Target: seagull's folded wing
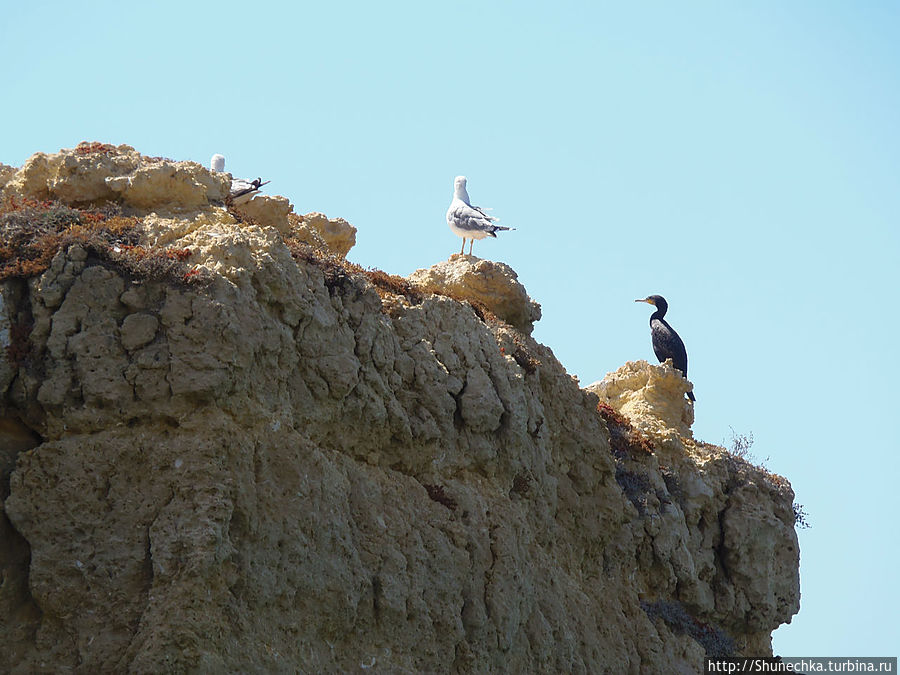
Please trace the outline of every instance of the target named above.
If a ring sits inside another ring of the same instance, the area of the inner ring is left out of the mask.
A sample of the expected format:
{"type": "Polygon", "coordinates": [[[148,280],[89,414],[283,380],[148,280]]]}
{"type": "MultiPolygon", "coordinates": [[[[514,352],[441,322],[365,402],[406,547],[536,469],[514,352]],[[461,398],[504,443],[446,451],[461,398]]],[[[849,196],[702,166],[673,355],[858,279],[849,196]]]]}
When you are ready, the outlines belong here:
{"type": "Polygon", "coordinates": [[[474,231],[490,231],[492,228],[492,221],[496,220],[476,207],[472,207],[465,204],[459,204],[450,210],[449,216],[454,226],[461,230],[474,231]]]}

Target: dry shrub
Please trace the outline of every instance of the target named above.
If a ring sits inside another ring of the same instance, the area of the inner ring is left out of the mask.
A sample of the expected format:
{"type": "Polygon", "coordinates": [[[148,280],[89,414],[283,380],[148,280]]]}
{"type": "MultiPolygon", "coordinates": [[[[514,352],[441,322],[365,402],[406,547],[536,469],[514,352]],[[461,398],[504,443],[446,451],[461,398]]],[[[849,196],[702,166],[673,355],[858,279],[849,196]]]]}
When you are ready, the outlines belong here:
{"type": "Polygon", "coordinates": [[[514,477],[512,486],[510,490],[511,495],[513,493],[523,496],[527,495],[530,490],[533,478],[526,472],[519,472],[514,477]]]}
{"type": "Polygon", "coordinates": [[[15,322],[10,326],[9,335],[9,343],[6,348],[6,360],[16,368],[23,364],[31,352],[31,344],[30,337],[33,326],[33,322],[29,319],[24,319],[15,322]]]}
{"type": "Polygon", "coordinates": [[[632,425],[624,416],[607,404],[600,402],[597,407],[598,411],[605,421],[610,435],[610,444],[612,452],[616,457],[621,458],[632,456],[648,455],[653,453],[653,446],[649,438],[636,429],[632,425]]]}
{"type": "Polygon", "coordinates": [[[447,494],[443,486],[430,484],[422,484],[431,499],[436,502],[441,504],[452,511],[456,509],[458,505],[455,499],[447,494]]]}
{"type": "Polygon", "coordinates": [[[801,529],[809,529],[811,526],[808,520],[808,515],[802,505],[796,502],[792,503],[792,511],[794,519],[794,527],[801,529]]]}
{"type": "Polygon", "coordinates": [[[182,284],[203,284],[212,281],[213,275],[205,269],[190,267],[185,262],[192,253],[190,249],[179,249],[154,247],[130,246],[112,247],[102,252],[102,257],[132,276],[138,278],[156,280],[167,280],[182,284]]]}
{"type": "Polygon", "coordinates": [[[139,218],[120,215],[116,206],[94,209],[76,209],[55,202],[10,198],[0,206],[0,281],[10,278],[27,278],[41,274],[47,269],[56,253],[74,244],[79,244],[99,259],[137,278],[154,279],[167,279],[180,283],[206,283],[213,277],[210,273],[190,267],[187,262],[192,253],[188,248],[144,247],[139,245],[142,224],[139,218]]]}
{"type": "Polygon", "coordinates": [[[139,236],[136,230],[138,220],[112,216],[110,211],[73,209],[56,202],[9,198],[0,207],[0,281],[13,277],[26,278],[40,274],[47,269],[52,259],[60,249],[73,243],[81,243],[87,247],[108,245],[113,242],[135,242],[139,236]]]}
{"type": "Polygon", "coordinates": [[[690,614],[680,602],[659,600],[651,602],[641,600],[640,605],[651,620],[660,619],[676,634],[687,634],[703,647],[708,657],[726,657],[734,655],[736,648],[735,642],[724,630],[699,620],[690,614]]]}
{"type": "Polygon", "coordinates": [[[417,304],[421,302],[423,298],[423,294],[421,290],[409,282],[406,278],[390,274],[378,269],[371,268],[363,271],[367,278],[374,284],[381,294],[388,293],[405,297],[413,304],[417,304]]]}
{"type": "Polygon", "coordinates": [[[295,260],[314,265],[323,271],[326,286],[331,289],[353,283],[354,277],[364,277],[373,284],[381,297],[388,295],[399,295],[405,297],[413,304],[421,303],[423,296],[422,291],[403,277],[392,275],[376,268],[365,268],[336,255],[325,249],[313,245],[294,237],[285,237],[284,241],[295,260]]]}
{"type": "MultiPolygon", "coordinates": [[[[375,286],[376,290],[382,298],[389,296],[403,296],[413,305],[421,303],[426,294],[434,294],[467,304],[471,307],[478,318],[485,323],[504,322],[481,302],[452,293],[431,288],[425,290],[403,277],[387,273],[379,269],[362,267],[334,254],[323,245],[319,246],[311,244],[297,237],[287,236],[283,240],[295,260],[314,265],[323,271],[326,285],[330,290],[352,284],[355,276],[364,277],[375,286]]],[[[523,347],[517,359],[522,359],[521,365],[529,372],[534,372],[530,368],[540,365],[538,361],[532,358],[523,347]]],[[[230,211],[235,218],[242,222],[248,222],[247,218],[230,211]]]]}
{"type": "Polygon", "coordinates": [[[516,347],[512,354],[513,358],[519,366],[529,374],[533,374],[542,363],[532,355],[523,344],[517,340],[515,341],[516,347]]]}
{"type": "Polygon", "coordinates": [[[617,462],[615,473],[615,479],[626,496],[635,507],[640,515],[643,516],[647,514],[648,502],[648,497],[653,491],[653,487],[648,476],[644,473],[640,473],[626,469],[617,462]]]}

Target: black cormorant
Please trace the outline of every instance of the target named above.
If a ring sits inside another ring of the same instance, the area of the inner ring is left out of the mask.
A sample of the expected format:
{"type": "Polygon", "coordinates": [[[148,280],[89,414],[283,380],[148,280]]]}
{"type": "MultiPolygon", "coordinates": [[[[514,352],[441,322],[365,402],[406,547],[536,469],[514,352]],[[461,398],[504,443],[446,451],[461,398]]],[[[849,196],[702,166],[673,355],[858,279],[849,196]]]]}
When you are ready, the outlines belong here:
{"type": "MultiPolygon", "coordinates": [[[[653,305],[657,308],[650,318],[650,323],[653,349],[658,359],[662,364],[666,359],[671,358],[675,367],[687,378],[687,370],[688,362],[686,349],[682,340],[677,333],[664,318],[668,308],[666,300],[661,295],[651,295],[644,299],[635,300],[635,302],[644,302],[653,305]]],[[[688,391],[687,396],[692,401],[696,401],[692,391],[688,391]]]]}

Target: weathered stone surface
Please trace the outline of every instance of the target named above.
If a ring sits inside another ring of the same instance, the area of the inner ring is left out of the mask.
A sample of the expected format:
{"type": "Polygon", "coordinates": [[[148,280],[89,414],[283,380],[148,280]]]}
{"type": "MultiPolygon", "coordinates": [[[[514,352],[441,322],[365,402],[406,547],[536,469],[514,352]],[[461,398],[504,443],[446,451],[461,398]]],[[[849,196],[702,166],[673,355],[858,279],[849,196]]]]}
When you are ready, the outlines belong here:
{"type": "Polygon", "coordinates": [[[115,197],[106,182],[107,178],[125,175],[135,170],[141,162],[141,155],[128,145],[104,146],[104,151],[86,152],[88,145],[84,143],[74,150],[64,150],[54,154],[38,153],[27,160],[25,164],[5,185],[3,194],[35,199],[55,199],[71,204],[106,201],[115,197]]]}
{"type": "Polygon", "coordinates": [[[12,283],[0,283],[0,391],[6,391],[15,375],[15,370],[8,357],[12,338],[11,332],[13,321],[11,314],[14,304],[12,297],[13,291],[12,283]]]}
{"type": "Polygon", "coordinates": [[[460,395],[459,407],[461,415],[466,424],[475,432],[491,432],[499,428],[504,407],[488,375],[480,366],[476,365],[467,374],[465,388],[460,395]]]}
{"type": "Polygon", "coordinates": [[[534,323],[541,318],[541,306],[531,299],[512,268],[502,263],[485,260],[472,256],[454,254],[448,261],[441,262],[427,269],[418,269],[409,276],[409,280],[429,292],[446,294],[461,299],[467,299],[481,303],[497,316],[527,334],[532,332],[534,323]]]}
{"type": "Polygon", "coordinates": [[[5,186],[13,177],[16,174],[17,170],[15,167],[10,166],[0,163],[0,190],[2,190],[5,186]]]}
{"type": "Polygon", "coordinates": [[[176,208],[181,210],[206,207],[210,201],[223,201],[229,192],[230,180],[226,174],[217,174],[194,162],[177,162],[156,158],[146,158],[128,145],[113,146],[83,143],[76,148],[51,154],[38,153],[28,159],[23,167],[11,175],[0,172],[3,177],[0,183],[4,195],[36,199],[55,199],[68,204],[96,204],[108,201],[120,201],[135,209],[176,208]]]}
{"type": "Polygon", "coordinates": [[[156,334],[159,324],[157,317],[150,314],[140,313],[136,313],[127,316],[124,320],[120,329],[120,335],[123,346],[126,350],[131,351],[143,346],[152,341],[156,334]]]}
{"type": "Polygon", "coordinates": [[[345,257],[351,248],[355,245],[357,229],[341,218],[330,219],[322,213],[312,212],[300,217],[300,227],[308,229],[323,240],[330,250],[340,257],[345,257]]]}
{"type": "Polygon", "coordinates": [[[614,372],[607,374],[605,378],[588,386],[587,390],[597,394],[601,400],[626,415],[642,431],[661,437],[692,436],[691,427],[694,420],[694,407],[685,397],[685,393],[692,389],[692,385],[672,366],[671,359],[657,366],[642,360],[627,363],[614,372]]]}
{"type": "Polygon", "coordinates": [[[288,199],[279,196],[257,195],[245,203],[234,207],[237,212],[253,220],[260,225],[272,227],[284,235],[288,234],[291,228],[288,215],[293,212],[293,208],[288,199]]]}
{"type": "Polygon", "coordinates": [[[275,226],[236,222],[223,208],[212,206],[145,217],[146,244],[190,248],[191,263],[216,275],[207,287],[185,287],[126,275],[74,245],[60,252],[41,276],[0,285],[0,327],[28,318],[29,357],[0,369],[0,439],[24,439],[2,455],[0,546],[0,672],[357,672],[702,672],[701,657],[711,648],[653,608],[676,606],[738,653],[766,653],[771,631],[798,610],[797,552],[788,482],[692,439],[681,410],[684,388],[661,367],[618,378],[610,401],[652,437],[654,452],[623,450],[596,409],[598,396],[580,389],[547,348],[503,322],[481,320],[468,304],[435,294],[416,302],[381,296],[362,274],[330,279],[319,264],[294,261],[275,226]]]}
{"type": "Polygon", "coordinates": [[[192,162],[178,162],[161,161],[151,164],[142,166],[126,176],[109,177],[105,181],[108,188],[127,205],[140,209],[178,208],[185,210],[195,209],[207,206],[210,201],[223,200],[227,194],[228,184],[227,176],[209,171],[200,165],[192,162]]]}
{"type": "MultiPolygon", "coordinates": [[[[655,494],[662,504],[671,502],[653,527],[655,555],[678,586],[677,599],[699,614],[718,616],[716,623],[735,639],[744,653],[770,653],[773,618],[788,622],[799,609],[799,546],[794,526],[793,503],[794,495],[787,480],[758,468],[718,447],[694,441],[689,428],[693,421],[693,407],[683,395],[692,387],[668,361],[658,366],[639,361],[628,363],[588,388],[653,441],[656,457],[620,461],[619,472],[647,471],[648,463],[658,468],[647,473],[658,487],[661,477],[666,492],[655,494]]],[[[653,504],[653,496],[647,495],[646,504],[653,504]]],[[[631,487],[628,475],[622,482],[631,487]]]]}

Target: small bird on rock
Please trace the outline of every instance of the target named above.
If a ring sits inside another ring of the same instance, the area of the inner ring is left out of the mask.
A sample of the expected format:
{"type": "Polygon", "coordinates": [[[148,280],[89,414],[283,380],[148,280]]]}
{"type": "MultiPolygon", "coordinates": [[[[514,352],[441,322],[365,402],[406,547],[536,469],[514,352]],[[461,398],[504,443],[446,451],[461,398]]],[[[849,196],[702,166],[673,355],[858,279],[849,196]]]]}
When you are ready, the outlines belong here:
{"type": "Polygon", "coordinates": [[[454,195],[446,215],[447,221],[452,231],[463,239],[460,254],[463,254],[466,239],[470,239],[470,255],[472,255],[472,250],[475,239],[482,239],[488,236],[496,237],[496,231],[512,230],[516,228],[499,226],[492,224],[499,219],[485,213],[485,209],[471,205],[466,188],[467,180],[465,176],[457,176],[454,181],[454,195]]]}
{"type": "MultiPolygon", "coordinates": [[[[674,366],[687,379],[688,359],[685,346],[681,338],[664,318],[668,308],[665,298],[659,295],[651,295],[644,299],[638,299],[634,302],[645,302],[658,308],[650,317],[650,323],[653,349],[660,363],[671,357],[674,366]]],[[[694,393],[688,390],[687,395],[690,400],[695,401],[694,393]]]]}
{"type": "MultiPolygon", "coordinates": [[[[225,200],[228,204],[239,205],[247,202],[260,191],[261,187],[272,181],[262,181],[259,177],[251,182],[244,179],[232,178],[232,182],[228,198],[225,200]]],[[[224,172],[225,168],[225,157],[220,154],[214,154],[211,159],[210,167],[212,171],[220,172],[224,172]]]]}

